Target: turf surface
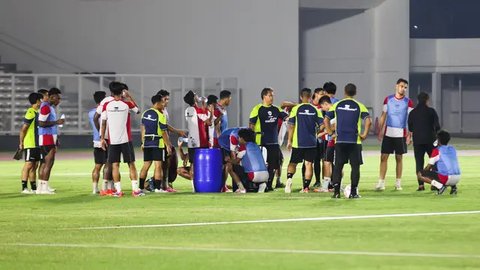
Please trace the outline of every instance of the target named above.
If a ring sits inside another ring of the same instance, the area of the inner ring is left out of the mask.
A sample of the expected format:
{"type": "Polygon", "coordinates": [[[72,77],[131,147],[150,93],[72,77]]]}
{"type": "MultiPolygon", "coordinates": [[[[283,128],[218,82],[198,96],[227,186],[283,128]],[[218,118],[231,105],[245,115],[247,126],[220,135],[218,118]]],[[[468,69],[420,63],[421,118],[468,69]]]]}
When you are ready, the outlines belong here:
{"type": "MultiPolygon", "coordinates": [[[[100,230],[80,230],[83,227],[152,224],[164,224],[340,216],[463,211],[480,209],[478,194],[478,167],[480,156],[459,157],[463,175],[457,196],[444,195],[438,196],[429,191],[416,192],[413,157],[406,157],[404,164],[404,191],[393,191],[394,161],[390,159],[386,192],[374,192],[373,188],[378,176],[378,156],[367,156],[361,170],[360,192],[363,198],[356,200],[330,200],[330,194],[299,194],[300,180],[298,172],[293,183],[297,191],[289,195],[279,191],[263,194],[192,194],[190,182],[180,178],[175,182],[176,194],[150,194],[141,198],[126,196],[122,198],[97,197],[91,194],[90,174],[93,161],[86,159],[56,160],[51,185],[59,190],[56,195],[23,195],[19,193],[20,183],[18,176],[23,162],[0,161],[0,269],[194,269],[411,269],[480,269],[480,214],[441,216],[399,217],[346,220],[312,221],[149,228],[131,228],[100,230]],[[441,257],[442,254],[462,254],[466,257],[441,257]],[[321,254],[331,250],[335,254],[321,254]]],[[[129,192],[130,185],[124,172],[123,188],[129,192]]],[[[350,174],[346,165],[345,176],[350,174]]]]}

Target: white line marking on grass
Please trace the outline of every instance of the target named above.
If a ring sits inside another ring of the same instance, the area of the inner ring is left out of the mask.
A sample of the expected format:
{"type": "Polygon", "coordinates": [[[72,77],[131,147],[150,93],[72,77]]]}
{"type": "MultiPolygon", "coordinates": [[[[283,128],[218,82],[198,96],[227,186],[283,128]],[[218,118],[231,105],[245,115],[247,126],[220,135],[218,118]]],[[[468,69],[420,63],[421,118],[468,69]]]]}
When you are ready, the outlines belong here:
{"type": "Polygon", "coordinates": [[[276,219],[262,220],[229,221],[211,222],[188,223],[172,224],[163,224],[129,225],[90,227],[73,228],[73,229],[86,230],[95,230],[118,229],[143,228],[154,228],[177,227],[207,226],[216,225],[244,224],[271,223],[301,222],[310,221],[318,221],[341,220],[370,219],[405,217],[434,216],[457,215],[480,214],[480,209],[475,211],[444,212],[416,213],[394,214],[366,215],[356,216],[341,216],[325,217],[303,218],[276,219]]]}
{"type": "Polygon", "coordinates": [[[456,254],[434,253],[411,253],[389,252],[352,251],[340,251],[318,250],[277,249],[260,249],[238,248],[214,248],[192,247],[179,247],[155,246],[107,245],[76,244],[58,243],[14,243],[10,244],[2,244],[5,246],[29,247],[70,248],[98,248],[102,249],[109,248],[116,249],[139,250],[152,250],[175,251],[211,252],[231,252],[236,253],[240,252],[247,253],[269,253],[292,254],[324,255],[347,255],[370,256],[402,257],[420,257],[443,258],[459,258],[480,259],[480,255],[476,254],[456,254]]]}

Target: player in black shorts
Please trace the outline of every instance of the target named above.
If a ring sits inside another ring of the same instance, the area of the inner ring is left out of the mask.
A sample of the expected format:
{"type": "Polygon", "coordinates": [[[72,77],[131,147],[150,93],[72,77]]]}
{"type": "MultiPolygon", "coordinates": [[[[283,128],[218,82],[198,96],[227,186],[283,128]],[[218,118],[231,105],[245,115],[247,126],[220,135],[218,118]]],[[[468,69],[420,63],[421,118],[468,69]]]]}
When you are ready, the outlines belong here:
{"type": "Polygon", "coordinates": [[[302,103],[295,106],[291,111],[289,120],[287,149],[292,150],[291,157],[287,172],[287,179],[285,187],[285,193],[291,193],[292,181],[293,176],[295,173],[297,164],[305,160],[305,175],[303,179],[303,187],[301,192],[308,193],[313,171],[313,163],[317,155],[317,131],[322,123],[323,121],[321,111],[308,102],[313,94],[310,89],[306,88],[301,90],[301,95],[302,103]]]}
{"type": "Polygon", "coordinates": [[[110,163],[107,163],[107,151],[101,148],[100,137],[100,132],[97,128],[100,124],[96,125],[95,120],[95,116],[97,108],[102,100],[106,97],[106,92],[102,91],[96,91],[93,96],[96,104],[95,108],[89,111],[89,119],[90,123],[93,133],[94,160],[95,164],[92,173],[92,194],[100,193],[101,196],[109,195],[113,193],[112,189],[109,190],[107,187],[108,183],[112,180],[110,163]],[[103,167],[103,183],[101,191],[99,191],[98,186],[100,175],[103,167]]]}
{"type": "Polygon", "coordinates": [[[360,167],[363,163],[362,156],[362,149],[361,142],[366,139],[371,125],[371,120],[367,108],[361,103],[355,100],[354,97],[356,94],[356,86],[350,83],[345,86],[345,98],[334,104],[326,114],[325,123],[326,128],[331,136],[333,133],[330,123],[331,119],[336,119],[336,131],[335,157],[332,183],[333,181],[334,193],[333,198],[340,198],[340,191],[343,166],[349,161],[352,169],[351,176],[351,191],[350,198],[359,198],[357,189],[360,178],[360,167]],[[363,133],[360,133],[362,120],[365,119],[365,128],[363,133]]]}
{"type": "Polygon", "coordinates": [[[269,178],[266,191],[272,191],[273,189],[272,185],[275,174],[275,171],[280,169],[280,147],[278,143],[278,130],[279,120],[288,117],[287,113],[283,112],[279,107],[273,105],[273,94],[274,90],[271,88],[264,88],[261,92],[262,103],[255,106],[250,113],[249,126],[257,134],[256,139],[256,143],[267,150],[267,159],[269,178]]]}

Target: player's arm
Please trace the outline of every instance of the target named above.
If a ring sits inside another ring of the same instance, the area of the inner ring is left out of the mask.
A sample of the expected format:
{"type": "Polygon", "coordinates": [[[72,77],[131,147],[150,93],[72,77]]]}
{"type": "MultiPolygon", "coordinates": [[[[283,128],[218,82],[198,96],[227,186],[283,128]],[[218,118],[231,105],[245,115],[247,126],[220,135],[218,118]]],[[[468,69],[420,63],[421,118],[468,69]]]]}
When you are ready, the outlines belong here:
{"type": "Polygon", "coordinates": [[[327,134],[331,135],[333,134],[333,130],[331,120],[335,118],[335,112],[336,106],[335,104],[326,112],[325,117],[323,123],[325,127],[327,134]]]}
{"type": "Polygon", "coordinates": [[[362,104],[360,104],[360,116],[365,122],[365,127],[363,132],[360,136],[360,138],[362,141],[366,139],[370,130],[372,122],[372,121],[367,108],[362,104]]]}
{"type": "Polygon", "coordinates": [[[102,122],[100,133],[100,138],[101,146],[103,150],[106,150],[106,142],[105,138],[107,122],[107,116],[106,111],[103,111],[101,116],[102,122]]]}
{"type": "Polygon", "coordinates": [[[298,104],[293,102],[288,101],[284,101],[280,104],[280,108],[284,109],[287,108],[292,108],[298,104]]]}
{"type": "Polygon", "coordinates": [[[365,140],[367,138],[369,131],[371,127],[372,122],[371,117],[367,117],[366,119],[365,117],[365,127],[363,132],[360,136],[361,140],[365,140]]]}
{"type": "Polygon", "coordinates": [[[95,111],[94,120],[93,118],[94,125],[97,130],[100,130],[100,123],[99,119],[101,118],[101,114],[100,114],[96,112],[95,111]]]}
{"type": "Polygon", "coordinates": [[[258,113],[259,107],[257,104],[252,110],[249,117],[249,128],[257,132],[255,129],[256,122],[258,121],[258,113]]]}
{"type": "Polygon", "coordinates": [[[381,141],[383,139],[385,128],[384,126],[386,121],[387,111],[388,106],[387,105],[388,101],[388,97],[386,97],[384,101],[382,113],[379,119],[379,128],[378,139],[381,141]]]}
{"type": "Polygon", "coordinates": [[[133,96],[130,92],[129,90],[124,89],[124,96],[126,100],[128,105],[129,105],[129,109],[135,113],[135,114],[139,114],[140,112],[140,111],[137,105],[133,96]]]}
{"type": "Polygon", "coordinates": [[[428,163],[424,170],[428,171],[432,170],[434,165],[438,162],[440,158],[440,154],[437,148],[434,148],[432,152],[428,163]]]}
{"type": "Polygon", "coordinates": [[[145,137],[145,128],[144,124],[142,124],[140,125],[141,139],[141,147],[142,151],[144,149],[145,137]]]}
{"type": "Polygon", "coordinates": [[[30,125],[30,123],[24,123],[21,128],[19,136],[19,149],[23,149],[24,146],[23,143],[25,136],[30,125]]]}
{"type": "Polygon", "coordinates": [[[287,149],[290,150],[292,149],[293,133],[295,125],[296,124],[290,124],[290,123],[289,121],[288,128],[288,136],[287,145],[287,149]]]}
{"type": "Polygon", "coordinates": [[[163,132],[162,136],[163,138],[166,149],[168,155],[171,155],[172,153],[172,143],[171,145],[170,139],[168,133],[169,132],[163,132]]]}
{"type": "Polygon", "coordinates": [[[186,131],[178,129],[170,125],[168,125],[168,131],[171,132],[172,132],[180,136],[181,137],[186,137],[186,131]]]}

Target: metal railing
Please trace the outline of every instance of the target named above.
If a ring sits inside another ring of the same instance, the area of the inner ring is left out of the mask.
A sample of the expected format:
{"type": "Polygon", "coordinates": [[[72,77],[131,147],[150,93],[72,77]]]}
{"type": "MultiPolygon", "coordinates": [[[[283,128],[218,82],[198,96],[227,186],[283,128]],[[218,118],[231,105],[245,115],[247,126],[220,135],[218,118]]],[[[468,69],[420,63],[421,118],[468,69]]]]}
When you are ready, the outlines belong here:
{"type": "MultiPolygon", "coordinates": [[[[18,134],[23,121],[23,116],[29,105],[27,98],[30,93],[42,88],[48,89],[52,87],[58,87],[62,92],[62,99],[57,109],[59,114],[66,114],[66,122],[59,132],[66,134],[91,134],[91,130],[88,117],[88,112],[95,107],[93,93],[100,90],[109,93],[108,84],[114,80],[125,82],[129,87],[131,93],[142,111],[151,106],[150,98],[161,89],[165,89],[170,92],[170,102],[168,108],[171,125],[181,128],[186,128],[184,113],[186,106],[182,98],[190,89],[202,96],[206,96],[211,94],[218,95],[221,90],[225,89],[232,92],[232,104],[228,107],[229,121],[230,126],[237,126],[241,124],[241,91],[238,85],[238,79],[234,77],[212,77],[181,75],[133,74],[0,74],[0,135],[11,135],[18,134]]],[[[140,125],[140,117],[132,117],[132,130],[138,133],[140,125]]]]}

